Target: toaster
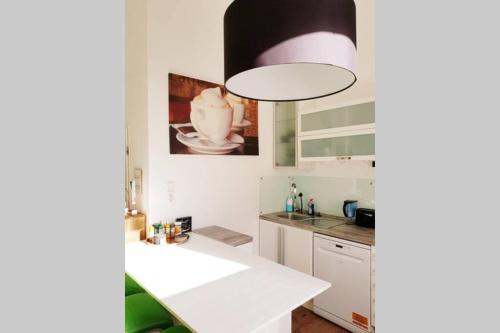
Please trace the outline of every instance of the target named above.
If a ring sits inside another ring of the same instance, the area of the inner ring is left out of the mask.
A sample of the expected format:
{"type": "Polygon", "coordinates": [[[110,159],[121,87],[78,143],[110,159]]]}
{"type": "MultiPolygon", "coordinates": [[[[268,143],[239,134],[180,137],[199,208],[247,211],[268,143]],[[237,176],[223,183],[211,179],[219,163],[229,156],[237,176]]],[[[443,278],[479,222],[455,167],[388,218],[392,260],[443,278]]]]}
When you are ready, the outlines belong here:
{"type": "Polygon", "coordinates": [[[361,226],[371,228],[375,228],[375,209],[363,208],[359,208],[356,210],[355,223],[355,224],[361,226]]]}

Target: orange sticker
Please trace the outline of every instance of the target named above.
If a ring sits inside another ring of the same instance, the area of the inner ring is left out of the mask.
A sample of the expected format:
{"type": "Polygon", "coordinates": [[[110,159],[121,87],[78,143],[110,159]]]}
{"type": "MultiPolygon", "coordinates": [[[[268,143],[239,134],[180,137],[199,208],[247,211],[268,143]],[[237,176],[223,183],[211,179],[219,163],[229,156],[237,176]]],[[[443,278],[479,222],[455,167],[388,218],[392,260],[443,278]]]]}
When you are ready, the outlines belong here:
{"type": "Polygon", "coordinates": [[[368,328],[368,318],[354,312],[352,314],[352,323],[362,327],[366,329],[368,328]]]}

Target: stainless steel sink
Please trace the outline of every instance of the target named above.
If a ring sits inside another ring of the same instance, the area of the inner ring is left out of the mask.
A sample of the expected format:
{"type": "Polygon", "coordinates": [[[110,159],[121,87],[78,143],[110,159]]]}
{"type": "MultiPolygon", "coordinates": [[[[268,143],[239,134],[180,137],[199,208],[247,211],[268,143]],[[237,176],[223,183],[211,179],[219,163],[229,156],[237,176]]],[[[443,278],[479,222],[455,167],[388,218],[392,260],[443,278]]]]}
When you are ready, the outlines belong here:
{"type": "Polygon", "coordinates": [[[304,224],[313,226],[317,228],[323,229],[327,229],[341,225],[346,223],[346,221],[338,219],[329,218],[321,217],[313,217],[300,214],[292,213],[287,213],[285,214],[277,214],[276,216],[281,218],[299,222],[304,224]]]}
{"type": "Polygon", "coordinates": [[[323,229],[327,229],[338,226],[346,223],[345,221],[333,219],[325,218],[321,218],[315,217],[303,222],[313,225],[315,227],[323,229]]]}
{"type": "Polygon", "coordinates": [[[302,221],[304,220],[311,219],[311,217],[306,216],[298,214],[290,213],[286,213],[288,214],[278,214],[277,216],[284,219],[287,219],[295,221],[302,221]]]}

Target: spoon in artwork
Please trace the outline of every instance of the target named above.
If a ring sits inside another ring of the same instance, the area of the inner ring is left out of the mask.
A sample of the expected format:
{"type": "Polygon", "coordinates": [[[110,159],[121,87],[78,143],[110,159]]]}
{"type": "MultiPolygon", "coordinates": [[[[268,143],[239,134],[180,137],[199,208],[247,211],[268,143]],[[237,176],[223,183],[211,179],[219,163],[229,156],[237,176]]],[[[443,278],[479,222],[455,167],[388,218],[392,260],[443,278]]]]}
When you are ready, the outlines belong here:
{"type": "Polygon", "coordinates": [[[196,131],[187,133],[183,133],[180,129],[180,128],[185,127],[192,127],[192,124],[190,123],[186,123],[182,124],[176,124],[170,125],[175,129],[176,129],[179,134],[185,138],[195,138],[197,137],[205,139],[205,137],[201,135],[197,132],[196,131]]]}

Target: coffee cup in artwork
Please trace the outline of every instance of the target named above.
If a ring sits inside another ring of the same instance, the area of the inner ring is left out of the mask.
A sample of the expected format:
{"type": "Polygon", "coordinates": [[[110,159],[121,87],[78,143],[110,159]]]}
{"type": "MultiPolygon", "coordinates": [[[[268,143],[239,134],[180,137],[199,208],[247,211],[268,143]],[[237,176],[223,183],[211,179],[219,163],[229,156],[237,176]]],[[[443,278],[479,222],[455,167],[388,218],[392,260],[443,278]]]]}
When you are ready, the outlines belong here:
{"type": "Polygon", "coordinates": [[[241,124],[244,118],[245,112],[245,107],[243,103],[243,99],[230,93],[228,93],[225,97],[225,98],[229,104],[233,109],[233,124],[236,125],[241,124]]]}
{"type": "Polygon", "coordinates": [[[222,96],[220,88],[209,88],[202,91],[200,95],[196,96],[191,102],[191,110],[190,117],[192,125],[200,135],[204,136],[217,145],[223,145],[227,142],[226,138],[230,133],[233,120],[233,110],[226,100],[222,96]]]}

